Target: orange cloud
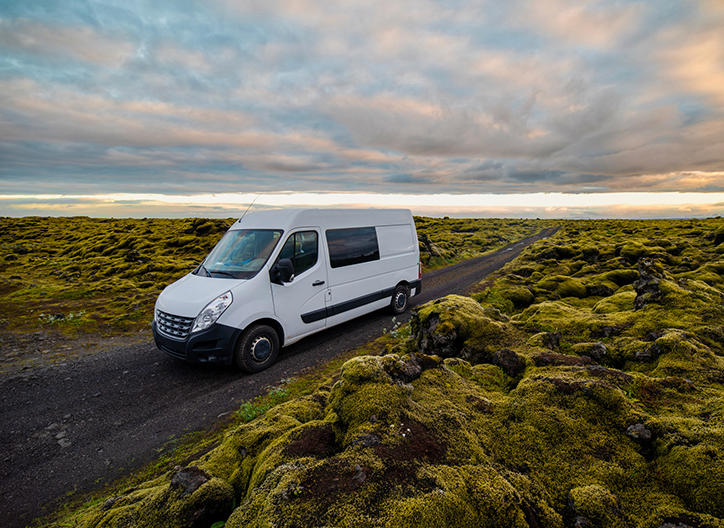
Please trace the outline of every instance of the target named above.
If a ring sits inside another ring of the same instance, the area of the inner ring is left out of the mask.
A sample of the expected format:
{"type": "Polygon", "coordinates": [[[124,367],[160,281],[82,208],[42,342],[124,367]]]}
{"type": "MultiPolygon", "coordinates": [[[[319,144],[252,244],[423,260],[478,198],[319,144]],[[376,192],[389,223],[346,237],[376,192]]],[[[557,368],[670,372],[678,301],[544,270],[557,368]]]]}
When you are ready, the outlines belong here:
{"type": "Polygon", "coordinates": [[[597,48],[610,48],[616,45],[620,38],[635,28],[641,8],[635,5],[627,5],[619,3],[607,3],[596,0],[526,0],[515,12],[515,18],[510,20],[512,24],[518,24],[533,28],[539,33],[552,35],[559,39],[581,45],[597,48]]]}
{"type": "Polygon", "coordinates": [[[660,37],[661,49],[655,52],[661,63],[664,76],[681,88],[691,93],[699,94],[720,107],[724,107],[724,30],[724,16],[719,16],[720,25],[707,31],[699,31],[692,33],[683,29],[669,31],[660,37]]]}
{"type": "Polygon", "coordinates": [[[126,40],[100,35],[87,26],[53,26],[23,19],[12,21],[0,19],[0,43],[6,46],[35,54],[59,57],[66,57],[110,68],[118,68],[134,54],[134,45],[126,40]]]}

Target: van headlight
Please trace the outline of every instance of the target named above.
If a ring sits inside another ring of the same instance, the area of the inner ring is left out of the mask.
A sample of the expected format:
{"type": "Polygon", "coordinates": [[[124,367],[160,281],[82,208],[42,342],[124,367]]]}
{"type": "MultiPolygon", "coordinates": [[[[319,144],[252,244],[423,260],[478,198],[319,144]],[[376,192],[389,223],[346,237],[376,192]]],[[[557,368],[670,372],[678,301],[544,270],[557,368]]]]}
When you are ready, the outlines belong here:
{"type": "Polygon", "coordinates": [[[232,303],[233,299],[231,292],[229,291],[219,296],[208,304],[195,319],[191,332],[195,332],[207,329],[216,322],[216,321],[228,307],[232,303]]]}

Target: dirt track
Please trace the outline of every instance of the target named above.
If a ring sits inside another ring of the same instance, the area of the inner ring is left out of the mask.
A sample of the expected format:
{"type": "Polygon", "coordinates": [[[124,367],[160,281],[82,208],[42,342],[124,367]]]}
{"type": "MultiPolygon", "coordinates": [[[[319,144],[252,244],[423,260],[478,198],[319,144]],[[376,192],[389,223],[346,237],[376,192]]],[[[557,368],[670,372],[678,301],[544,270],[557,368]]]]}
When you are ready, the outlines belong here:
{"type": "MultiPolygon", "coordinates": [[[[166,442],[188,432],[208,427],[224,415],[237,409],[240,404],[265,392],[265,388],[378,337],[384,327],[390,327],[392,317],[385,312],[377,312],[310,337],[282,350],[278,362],[266,371],[253,375],[246,375],[231,367],[195,367],[176,361],[157,350],[151,339],[141,344],[114,348],[45,368],[38,368],[21,375],[6,376],[0,380],[0,517],[2,525],[9,528],[23,527],[55,505],[70,491],[89,491],[151,461],[166,442]]],[[[412,299],[412,306],[452,293],[465,294],[478,282],[513,259],[530,243],[553,234],[557,228],[552,228],[491,254],[423,275],[423,294],[412,299]]],[[[397,320],[409,320],[409,312],[397,320]]]]}

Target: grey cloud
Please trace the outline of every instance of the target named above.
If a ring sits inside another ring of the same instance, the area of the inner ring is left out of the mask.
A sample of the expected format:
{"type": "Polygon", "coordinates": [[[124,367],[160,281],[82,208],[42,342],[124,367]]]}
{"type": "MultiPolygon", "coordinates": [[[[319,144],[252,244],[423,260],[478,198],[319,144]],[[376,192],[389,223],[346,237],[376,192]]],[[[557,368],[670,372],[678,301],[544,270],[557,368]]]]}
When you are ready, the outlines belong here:
{"type": "Polygon", "coordinates": [[[533,184],[541,188],[545,188],[558,190],[562,187],[569,191],[589,191],[594,183],[598,190],[603,190],[614,177],[610,176],[551,170],[547,168],[544,163],[517,163],[513,160],[498,161],[494,160],[487,160],[483,162],[471,165],[456,174],[457,180],[482,183],[497,184],[497,188],[509,188],[522,184],[528,187],[533,184]]]}
{"type": "Polygon", "coordinates": [[[318,172],[323,171],[328,168],[321,164],[309,163],[287,163],[276,161],[268,161],[261,164],[260,168],[271,171],[278,172],[318,172]]]}
{"type": "Polygon", "coordinates": [[[464,169],[458,176],[461,180],[466,180],[484,182],[490,182],[503,180],[507,175],[507,171],[504,164],[501,161],[487,160],[482,163],[475,164],[464,169]]]}
{"type": "MultiPolygon", "coordinates": [[[[375,101],[357,101],[353,104],[339,100],[323,106],[330,117],[343,123],[358,143],[375,148],[391,148],[409,155],[422,156],[477,156],[484,155],[493,157],[546,156],[562,148],[565,144],[561,138],[547,137],[532,140],[517,124],[509,129],[495,128],[481,124],[479,110],[472,108],[451,108],[441,107],[441,113],[430,115],[401,110],[397,112],[374,107],[375,101]]],[[[424,106],[425,101],[419,101],[424,106]]]]}
{"type": "Polygon", "coordinates": [[[622,97],[612,89],[604,89],[591,92],[583,91],[580,96],[568,101],[572,105],[581,108],[564,113],[558,113],[551,115],[550,126],[569,139],[576,140],[588,134],[598,132],[615,118],[621,105],[622,97]]]}
{"type": "Polygon", "coordinates": [[[391,183],[398,184],[427,185],[435,183],[435,179],[417,174],[404,174],[392,174],[384,177],[384,181],[391,183]]]}
{"type": "Polygon", "coordinates": [[[61,187],[204,190],[210,185],[232,191],[244,187],[329,190],[407,191],[417,184],[447,192],[579,190],[589,186],[607,190],[710,190],[724,186],[715,175],[698,181],[678,174],[683,171],[721,171],[724,161],[724,112],[719,87],[724,71],[712,61],[711,72],[690,72],[678,49],[698,50],[697,30],[706,35],[707,59],[724,47],[724,39],[715,31],[724,21],[691,3],[678,2],[664,13],[639,11],[627,4],[598,2],[611,28],[593,25],[601,15],[586,9],[575,12],[580,28],[554,18],[541,21],[524,9],[526,2],[475,7],[435,3],[383,2],[375,0],[352,5],[312,3],[301,11],[298,1],[122,4],[47,1],[38,10],[21,1],[0,6],[0,62],[0,129],[3,185],[47,190],[61,187]]]}
{"type": "Polygon", "coordinates": [[[587,184],[593,184],[593,183],[605,185],[613,179],[611,176],[604,175],[586,174],[562,173],[558,181],[558,185],[575,186],[579,186],[587,184]]]}
{"type": "Polygon", "coordinates": [[[509,174],[509,179],[525,183],[553,183],[558,180],[564,173],[560,171],[542,170],[544,171],[526,170],[521,171],[514,171],[509,174]]]}
{"type": "Polygon", "coordinates": [[[529,121],[535,106],[536,94],[533,93],[519,103],[504,103],[500,102],[492,107],[492,116],[495,123],[504,125],[508,129],[520,134],[529,133],[529,121]]]}

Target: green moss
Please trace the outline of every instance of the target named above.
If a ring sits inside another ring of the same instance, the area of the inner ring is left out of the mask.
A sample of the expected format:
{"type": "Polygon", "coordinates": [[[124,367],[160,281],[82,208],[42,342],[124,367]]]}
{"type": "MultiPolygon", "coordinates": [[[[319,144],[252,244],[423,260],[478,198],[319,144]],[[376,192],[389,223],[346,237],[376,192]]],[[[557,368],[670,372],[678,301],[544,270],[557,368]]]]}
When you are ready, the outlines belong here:
{"type": "MultiPolygon", "coordinates": [[[[202,457],[197,465],[232,488],[238,503],[226,526],[363,526],[552,526],[592,525],[650,528],[667,524],[722,528],[724,437],[724,344],[722,283],[714,278],[723,272],[713,235],[724,226],[722,218],[690,221],[583,221],[566,223],[556,237],[528,248],[499,275],[487,278],[479,301],[454,295],[418,307],[412,318],[410,340],[388,334],[376,350],[397,350],[401,353],[361,357],[344,363],[334,385],[275,407],[230,433],[219,447],[202,457]],[[586,295],[559,298],[562,284],[586,287],[586,295]],[[599,353],[598,364],[562,360],[589,353],[594,345],[599,353]],[[523,289],[536,295],[529,307],[513,302],[523,289]],[[549,349],[552,331],[561,333],[556,352],[549,349]],[[508,374],[513,360],[522,362],[513,379],[508,374]],[[638,272],[638,256],[650,256],[638,272]]],[[[171,476],[165,475],[125,495],[155,506],[150,496],[160,497],[171,476]]],[[[470,234],[462,222],[449,222],[461,240],[470,234]]],[[[166,522],[149,515],[148,526],[166,522]]]]}
{"type": "Polygon", "coordinates": [[[580,280],[561,275],[554,275],[545,278],[538,282],[536,286],[540,289],[550,292],[555,292],[559,298],[572,297],[586,297],[586,287],[580,280]]]}
{"type": "Polygon", "coordinates": [[[604,298],[595,304],[592,311],[597,314],[610,314],[619,312],[632,311],[634,308],[634,301],[637,294],[629,286],[629,289],[622,288],[610,297],[604,298]]]}
{"type": "Polygon", "coordinates": [[[445,364],[454,372],[463,377],[473,382],[487,391],[492,391],[506,393],[514,386],[514,380],[504,373],[500,367],[488,364],[472,365],[468,361],[455,359],[451,359],[445,360],[445,364]]]}
{"type": "MultiPolygon", "coordinates": [[[[342,372],[342,379],[334,387],[330,395],[329,403],[330,408],[347,427],[356,433],[356,428],[365,426],[372,427],[370,419],[374,416],[376,420],[391,423],[398,422],[400,409],[404,407],[410,396],[410,387],[393,383],[392,379],[387,375],[377,357],[368,357],[355,359],[345,365],[342,372]]],[[[342,444],[347,444],[352,441],[348,434],[341,439],[342,444]]],[[[398,361],[397,357],[393,356],[393,361],[398,361]]]]}
{"type": "Polygon", "coordinates": [[[724,458],[723,437],[720,431],[716,443],[704,443],[692,446],[679,445],[673,447],[665,454],[658,458],[658,465],[663,477],[672,483],[673,491],[684,499],[685,503],[695,511],[708,513],[717,517],[724,517],[724,458]]]}
{"type": "Polygon", "coordinates": [[[640,241],[630,241],[621,247],[620,251],[620,255],[624,258],[631,263],[637,262],[640,257],[648,255],[650,252],[648,248],[640,241]]]}
{"type": "MultiPolygon", "coordinates": [[[[428,469],[428,476],[442,485],[428,493],[402,500],[392,500],[382,507],[392,513],[385,525],[389,527],[447,526],[463,528],[473,526],[494,528],[500,526],[525,528],[529,526],[526,517],[523,499],[513,486],[493,468],[473,465],[466,465],[457,467],[444,466],[428,469]]],[[[558,520],[558,527],[563,525],[554,515],[549,515],[547,520],[558,520]]]]}
{"type": "Polygon", "coordinates": [[[669,331],[655,341],[660,356],[651,374],[658,377],[676,376],[701,381],[724,382],[724,358],[713,353],[708,347],[685,332],[677,331],[669,331]]]}
{"type": "Polygon", "coordinates": [[[672,499],[671,496],[655,494],[651,494],[649,497],[655,507],[648,508],[644,515],[648,515],[643,522],[638,525],[643,526],[664,526],[667,524],[677,525],[685,522],[690,526],[697,526],[701,528],[720,528],[724,527],[724,520],[716,518],[712,516],[691,511],[686,508],[684,504],[672,499]]]}
{"type": "Polygon", "coordinates": [[[88,317],[69,328],[62,325],[55,327],[58,331],[70,335],[80,332],[102,333],[147,329],[152,317],[153,304],[158,291],[194,268],[230,225],[225,220],[204,220],[204,236],[189,236],[193,231],[193,220],[173,220],[93,219],[85,217],[61,218],[0,218],[0,255],[9,249],[11,258],[2,260],[7,264],[0,272],[0,279],[19,275],[26,287],[0,296],[0,319],[6,319],[18,335],[37,330],[37,314],[66,315],[86,311],[88,317]],[[121,303],[112,302],[119,295],[135,302],[121,303]]]}
{"type": "Polygon", "coordinates": [[[552,220],[516,219],[463,219],[415,217],[416,228],[420,242],[420,254],[425,270],[430,270],[484,254],[493,251],[518,240],[531,236],[558,223],[552,220]]]}
{"type": "Polygon", "coordinates": [[[472,295],[475,300],[483,305],[494,307],[503,313],[508,314],[512,314],[515,309],[515,304],[509,297],[509,288],[489,288],[483,292],[472,295]]]}
{"type": "Polygon", "coordinates": [[[514,308],[518,309],[528,307],[533,302],[535,298],[534,294],[529,290],[531,289],[521,286],[510,286],[503,289],[500,293],[501,296],[513,303],[514,308]]]}
{"type": "Polygon", "coordinates": [[[593,523],[594,526],[607,527],[615,527],[620,525],[623,520],[618,499],[609,490],[604,487],[594,484],[573,489],[570,493],[570,503],[576,514],[581,515],[593,523]]]}
{"type": "Polygon", "coordinates": [[[635,269],[619,269],[600,274],[600,279],[604,281],[608,281],[613,283],[620,287],[631,284],[640,277],[638,273],[635,269]]]}
{"type": "Polygon", "coordinates": [[[218,478],[211,478],[187,496],[184,486],[171,486],[170,477],[163,484],[131,491],[124,495],[112,498],[99,507],[78,519],[78,527],[99,528],[119,528],[131,526],[166,527],[187,527],[208,526],[229,516],[233,508],[234,500],[234,492],[230,485],[218,478]]]}
{"type": "MultiPolygon", "coordinates": [[[[539,332],[529,337],[526,343],[529,347],[544,349],[553,349],[558,347],[551,340],[550,336],[551,332],[539,332]]],[[[554,332],[551,333],[555,333],[555,328],[554,332]]]]}
{"type": "Polygon", "coordinates": [[[513,321],[524,323],[529,327],[545,329],[549,331],[558,331],[570,336],[574,336],[579,340],[588,340],[592,337],[604,336],[606,328],[622,328],[630,324],[635,315],[627,312],[620,312],[604,314],[590,313],[577,309],[561,301],[549,301],[533,305],[520,314],[513,317],[513,321]]]}
{"type": "Polygon", "coordinates": [[[517,332],[499,313],[491,313],[491,307],[485,308],[469,297],[450,295],[444,298],[427,303],[415,309],[411,322],[412,333],[417,349],[426,354],[436,354],[442,357],[456,356],[475,362],[489,362],[495,349],[502,348],[517,332]]]}

